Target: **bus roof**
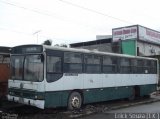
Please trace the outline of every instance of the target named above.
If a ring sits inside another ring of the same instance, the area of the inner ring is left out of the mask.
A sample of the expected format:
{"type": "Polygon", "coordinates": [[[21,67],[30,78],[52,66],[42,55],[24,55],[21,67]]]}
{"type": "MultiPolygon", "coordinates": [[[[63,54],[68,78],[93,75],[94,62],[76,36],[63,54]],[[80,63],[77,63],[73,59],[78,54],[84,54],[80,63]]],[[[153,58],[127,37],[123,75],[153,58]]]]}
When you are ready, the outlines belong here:
{"type": "Polygon", "coordinates": [[[95,49],[95,50],[82,49],[80,48],[81,49],[73,48],[69,48],[57,46],[42,45],[32,44],[28,44],[26,45],[21,45],[13,47],[12,49],[14,52],[14,49],[25,47],[27,48],[28,47],[43,47],[43,50],[49,49],[52,50],[67,51],[73,52],[86,53],[96,54],[103,55],[107,55],[120,57],[135,58],[145,59],[152,60],[159,60],[155,58],[145,57],[139,56],[135,56],[124,54],[113,53],[107,52],[102,52],[95,49]]]}
{"type": "Polygon", "coordinates": [[[42,46],[46,49],[56,50],[65,51],[75,52],[86,53],[98,54],[103,55],[107,55],[121,57],[136,58],[144,59],[157,60],[156,58],[145,57],[139,56],[135,56],[124,54],[113,53],[107,52],[103,52],[96,50],[81,49],[73,48],[68,48],[56,46],[52,46],[44,45],[42,46]]]}

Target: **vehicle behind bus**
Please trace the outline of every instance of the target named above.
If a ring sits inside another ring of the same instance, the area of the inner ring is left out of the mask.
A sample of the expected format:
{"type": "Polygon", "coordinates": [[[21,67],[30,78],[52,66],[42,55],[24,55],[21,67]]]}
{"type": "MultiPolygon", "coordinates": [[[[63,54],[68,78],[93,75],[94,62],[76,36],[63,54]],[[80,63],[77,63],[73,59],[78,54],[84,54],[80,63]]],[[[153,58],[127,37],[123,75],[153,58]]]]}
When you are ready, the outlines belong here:
{"type": "Polygon", "coordinates": [[[8,80],[10,77],[10,48],[8,47],[0,47],[0,99],[6,99],[7,92],[8,86],[8,80]]]}

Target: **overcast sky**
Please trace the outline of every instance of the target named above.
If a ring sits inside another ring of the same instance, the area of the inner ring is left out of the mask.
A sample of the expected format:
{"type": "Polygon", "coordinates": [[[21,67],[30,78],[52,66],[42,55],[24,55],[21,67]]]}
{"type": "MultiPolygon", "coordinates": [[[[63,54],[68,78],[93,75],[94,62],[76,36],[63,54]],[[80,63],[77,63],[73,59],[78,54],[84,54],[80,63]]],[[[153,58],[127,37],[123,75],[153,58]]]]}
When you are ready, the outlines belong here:
{"type": "Polygon", "coordinates": [[[156,30],[160,30],[160,14],[159,16],[160,6],[159,8],[160,3],[159,0],[0,0],[0,46],[13,46],[25,44],[41,44],[44,40],[49,39],[53,39],[53,44],[59,44],[64,43],[66,44],[78,42],[94,40],[96,39],[96,35],[111,35],[112,29],[113,28],[121,27],[125,26],[138,24],[156,30]],[[38,41],[37,38],[37,33],[38,35],[38,41]]]}

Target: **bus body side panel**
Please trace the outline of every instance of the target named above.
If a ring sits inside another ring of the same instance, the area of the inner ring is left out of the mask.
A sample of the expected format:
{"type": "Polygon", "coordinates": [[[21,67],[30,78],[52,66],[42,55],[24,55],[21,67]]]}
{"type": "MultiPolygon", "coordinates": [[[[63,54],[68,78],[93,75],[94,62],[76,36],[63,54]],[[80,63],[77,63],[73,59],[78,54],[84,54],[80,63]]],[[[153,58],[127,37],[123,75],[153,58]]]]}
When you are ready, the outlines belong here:
{"type": "Polygon", "coordinates": [[[45,107],[52,107],[67,106],[68,99],[70,92],[77,89],[82,90],[83,90],[83,74],[78,74],[70,75],[70,73],[68,74],[64,74],[62,78],[56,81],[48,83],[47,81],[45,85],[46,90],[45,97],[45,107]]]}
{"type": "Polygon", "coordinates": [[[84,93],[84,103],[90,103],[94,102],[105,101],[117,99],[126,98],[130,96],[131,96],[132,89],[131,85],[130,87],[115,87],[101,88],[95,89],[85,90],[84,93]]]}
{"type": "MultiPolygon", "coordinates": [[[[133,90],[134,86],[123,86],[121,87],[113,87],[103,88],[93,89],[89,89],[84,91],[84,102],[85,104],[95,102],[106,101],[118,99],[128,98],[133,95],[133,90]]],[[[148,95],[153,92],[156,91],[156,84],[149,84],[147,85],[139,85],[140,89],[140,96],[143,96],[148,95]]]]}
{"type": "Polygon", "coordinates": [[[144,85],[140,86],[140,96],[150,95],[149,94],[156,91],[157,87],[157,85],[155,84],[151,84],[149,85],[144,85]]]}
{"type": "Polygon", "coordinates": [[[48,91],[50,92],[46,92],[45,95],[45,107],[48,108],[63,107],[67,106],[68,98],[70,91],[48,91]]]}
{"type": "Polygon", "coordinates": [[[33,82],[29,81],[13,80],[9,80],[8,91],[8,96],[7,96],[9,101],[13,101],[18,102],[24,104],[30,105],[38,107],[42,109],[44,109],[44,100],[45,92],[44,85],[44,81],[42,82],[33,82]],[[37,99],[38,96],[38,98],[40,97],[41,99],[37,99]]]}
{"type": "Polygon", "coordinates": [[[50,107],[67,106],[67,103],[70,92],[77,89],[82,90],[84,98],[84,103],[88,103],[95,102],[111,100],[115,99],[126,98],[130,97],[133,93],[133,89],[137,84],[140,88],[140,90],[141,96],[146,95],[148,95],[156,90],[156,83],[157,79],[156,78],[156,74],[77,74],[79,75],[65,76],[65,75],[60,79],[54,82],[50,83],[46,83],[45,105],[46,107],[50,107]]]}

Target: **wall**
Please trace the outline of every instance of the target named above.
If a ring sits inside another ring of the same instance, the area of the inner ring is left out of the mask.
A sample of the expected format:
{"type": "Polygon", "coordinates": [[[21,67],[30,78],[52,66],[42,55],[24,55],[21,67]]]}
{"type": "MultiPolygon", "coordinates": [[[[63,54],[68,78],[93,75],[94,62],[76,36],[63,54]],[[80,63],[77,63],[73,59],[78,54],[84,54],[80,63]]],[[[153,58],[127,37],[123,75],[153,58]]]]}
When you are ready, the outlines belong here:
{"type": "Polygon", "coordinates": [[[78,48],[82,48],[92,50],[96,49],[96,50],[104,52],[112,52],[112,50],[111,43],[102,43],[104,44],[91,45],[85,46],[75,47],[78,48]]]}
{"type": "Polygon", "coordinates": [[[137,47],[139,47],[139,55],[142,56],[147,56],[160,55],[160,46],[154,44],[148,43],[147,42],[137,41],[137,47]]]}
{"type": "Polygon", "coordinates": [[[123,40],[125,41],[121,41],[121,49],[122,47],[121,51],[122,49],[122,54],[134,55],[135,57],[136,53],[136,40],[123,40]]]}

